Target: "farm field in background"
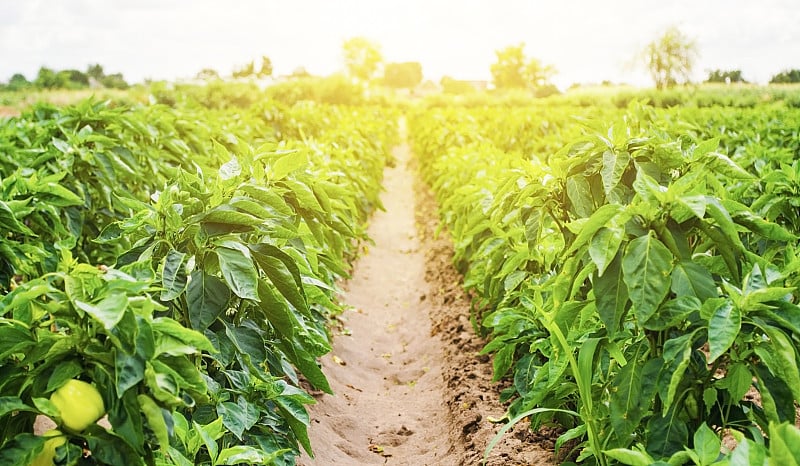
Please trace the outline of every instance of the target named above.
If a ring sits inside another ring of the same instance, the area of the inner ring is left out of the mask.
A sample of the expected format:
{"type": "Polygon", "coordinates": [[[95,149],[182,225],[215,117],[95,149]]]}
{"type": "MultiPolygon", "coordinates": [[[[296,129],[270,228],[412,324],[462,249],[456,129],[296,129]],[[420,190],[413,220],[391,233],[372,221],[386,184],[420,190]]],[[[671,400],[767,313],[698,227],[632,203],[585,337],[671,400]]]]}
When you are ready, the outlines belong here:
{"type": "Polygon", "coordinates": [[[473,303],[467,318],[486,346],[473,358],[490,361],[504,417],[479,419],[498,433],[490,442],[467,446],[487,457],[521,421],[532,432],[549,432],[555,461],[588,464],[798,464],[800,391],[800,90],[791,86],[702,86],[655,90],[597,88],[538,98],[525,93],[495,91],[411,96],[386,90],[372,91],[344,79],[310,77],[263,88],[252,83],[154,84],[87,98],[86,90],[43,95],[49,102],[32,103],[32,96],[8,97],[9,116],[0,117],[0,463],[10,465],[151,465],[294,464],[301,453],[334,446],[310,444],[308,406],[331,389],[318,363],[343,325],[340,292],[355,262],[369,250],[368,223],[379,208],[385,167],[396,164],[389,149],[407,140],[419,175],[435,194],[442,235],[453,242],[453,262],[473,303]],[[97,407],[97,415],[81,416],[64,407],[64,399],[97,407]],[[60,430],[43,435],[33,427],[48,417],[60,430]],[[93,387],[64,395],[77,379],[93,387]]]}

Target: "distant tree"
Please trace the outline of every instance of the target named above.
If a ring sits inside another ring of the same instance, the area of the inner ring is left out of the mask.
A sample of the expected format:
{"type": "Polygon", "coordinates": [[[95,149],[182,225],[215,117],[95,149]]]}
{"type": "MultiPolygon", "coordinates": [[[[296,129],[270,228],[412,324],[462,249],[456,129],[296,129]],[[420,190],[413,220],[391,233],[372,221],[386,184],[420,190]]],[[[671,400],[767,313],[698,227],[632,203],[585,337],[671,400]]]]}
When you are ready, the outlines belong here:
{"type": "Polygon", "coordinates": [[[15,73],[10,79],[6,88],[11,91],[15,91],[24,90],[30,87],[32,85],[23,74],[15,73]]]}
{"type": "Polygon", "coordinates": [[[53,89],[66,87],[68,80],[68,75],[58,73],[52,69],[43,66],[40,68],[34,81],[35,86],[41,89],[53,89]]]}
{"type": "Polygon", "coordinates": [[[305,78],[311,77],[311,75],[304,66],[299,66],[294,69],[290,75],[290,77],[294,79],[305,78]]]}
{"type": "Polygon", "coordinates": [[[711,83],[746,83],[747,81],[743,78],[741,70],[723,70],[717,69],[709,71],[709,75],[706,82],[711,83]]]}
{"type": "Polygon", "coordinates": [[[63,75],[64,78],[58,79],[62,82],[65,77],[66,79],[68,88],[84,88],[89,86],[89,76],[85,73],[81,71],[74,69],[67,70],[63,70],[58,72],[59,75],[63,75]]]}
{"type": "Polygon", "coordinates": [[[379,45],[363,37],[355,37],[345,41],[342,47],[345,67],[348,74],[352,77],[362,81],[369,81],[375,77],[383,60],[379,45]]]}
{"type": "Polygon", "coordinates": [[[446,94],[457,95],[462,95],[476,92],[476,88],[468,81],[455,79],[449,76],[445,76],[440,79],[440,84],[442,88],[442,92],[446,94]]]}
{"type": "Polygon", "coordinates": [[[255,69],[254,71],[255,65],[252,61],[246,65],[233,71],[233,77],[236,78],[250,77],[255,75],[255,69]]]}
{"type": "Polygon", "coordinates": [[[770,80],[770,84],[777,84],[796,83],[800,82],[800,69],[793,69],[789,70],[784,70],[777,74],[773,76],[770,80]]]}
{"type": "Polygon", "coordinates": [[[272,76],[273,72],[273,66],[270,58],[266,56],[262,56],[261,67],[258,73],[258,77],[267,77],[272,76]]]}
{"type": "Polygon", "coordinates": [[[384,66],[384,85],[395,88],[411,88],[415,87],[421,83],[423,78],[422,65],[417,62],[405,62],[401,63],[389,63],[384,66]]]}
{"type": "Polygon", "coordinates": [[[663,89],[674,85],[681,81],[688,82],[697,54],[697,45],[695,41],[687,37],[679,30],[673,26],[666,31],[663,35],[648,44],[643,51],[644,62],[658,89],[663,89]]]}
{"type": "Polygon", "coordinates": [[[538,59],[526,57],[524,50],[525,44],[521,43],[515,46],[509,46],[501,50],[496,51],[497,61],[491,65],[490,69],[495,87],[499,89],[510,88],[533,88],[545,86],[549,83],[549,79],[555,74],[555,69],[549,65],[543,65],[538,59]]]}
{"type": "Polygon", "coordinates": [[[108,88],[119,89],[126,89],[130,86],[125,80],[121,73],[115,73],[106,75],[102,78],[101,83],[104,87],[108,88]]]}
{"type": "Polygon", "coordinates": [[[196,74],[196,79],[203,80],[213,80],[220,79],[219,73],[215,70],[211,68],[205,68],[201,70],[196,74]]]}
{"type": "Polygon", "coordinates": [[[99,82],[105,75],[103,68],[100,64],[92,64],[87,67],[86,75],[90,78],[92,78],[99,82]]]}

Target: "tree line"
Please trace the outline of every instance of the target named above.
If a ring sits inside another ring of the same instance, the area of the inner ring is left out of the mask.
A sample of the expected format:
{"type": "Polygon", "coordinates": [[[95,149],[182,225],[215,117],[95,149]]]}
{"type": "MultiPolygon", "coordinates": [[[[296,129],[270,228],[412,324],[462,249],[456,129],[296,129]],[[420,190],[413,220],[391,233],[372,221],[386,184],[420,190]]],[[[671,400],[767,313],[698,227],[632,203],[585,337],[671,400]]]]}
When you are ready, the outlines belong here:
{"type": "Polygon", "coordinates": [[[107,74],[99,63],[87,66],[86,72],[75,69],[56,70],[43,66],[38,71],[35,78],[29,81],[23,73],[15,73],[6,84],[0,84],[0,90],[16,91],[62,89],[83,89],[93,87],[100,87],[118,89],[127,89],[129,85],[121,73],[115,73],[107,74]]]}

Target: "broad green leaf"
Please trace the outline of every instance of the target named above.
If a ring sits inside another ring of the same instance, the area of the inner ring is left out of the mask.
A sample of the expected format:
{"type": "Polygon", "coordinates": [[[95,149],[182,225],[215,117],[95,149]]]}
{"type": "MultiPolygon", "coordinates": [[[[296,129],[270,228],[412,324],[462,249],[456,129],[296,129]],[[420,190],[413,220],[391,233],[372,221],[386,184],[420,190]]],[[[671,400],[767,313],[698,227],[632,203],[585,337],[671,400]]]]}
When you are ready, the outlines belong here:
{"type": "Polygon", "coordinates": [[[609,227],[603,227],[596,232],[590,241],[589,250],[590,257],[597,267],[598,271],[598,276],[602,276],[605,271],[618,252],[625,235],[623,228],[609,227]]]}
{"type": "Polygon", "coordinates": [[[67,380],[75,378],[83,372],[83,367],[76,359],[70,359],[69,360],[63,361],[58,364],[53,371],[48,380],[46,392],[50,392],[62,386],[67,380]]]}
{"type": "Polygon", "coordinates": [[[298,441],[303,447],[306,452],[310,455],[313,453],[307,431],[310,420],[309,416],[303,404],[293,397],[289,396],[279,396],[274,399],[279,409],[290,426],[298,441]]]}
{"type": "Polygon", "coordinates": [[[12,396],[4,396],[0,398],[0,417],[5,416],[10,413],[17,411],[37,412],[37,409],[26,404],[18,397],[12,396]]]}
{"type": "Polygon", "coordinates": [[[618,437],[622,439],[627,438],[638,428],[652,401],[643,390],[643,382],[644,362],[640,361],[641,353],[646,350],[644,343],[639,343],[635,348],[628,364],[624,365],[612,382],[610,406],[610,419],[611,425],[618,437]]]}
{"type": "Polygon", "coordinates": [[[693,296],[697,298],[701,301],[718,296],[717,288],[711,273],[701,265],[697,263],[684,260],[677,263],[674,268],[671,275],[671,290],[677,297],[688,296],[693,296]]]}
{"type": "Polygon", "coordinates": [[[585,244],[589,242],[598,230],[608,225],[611,220],[621,212],[622,207],[615,204],[608,204],[601,207],[591,214],[588,219],[580,223],[580,230],[572,243],[565,253],[566,256],[582,248],[585,244]]]}
{"type": "Polygon", "coordinates": [[[709,465],[717,460],[720,454],[721,442],[716,433],[704,422],[703,422],[695,433],[693,438],[694,442],[694,450],[698,455],[700,459],[700,464],[705,465],[709,465]]]}
{"type": "Polygon", "coordinates": [[[110,330],[116,326],[122,318],[128,305],[128,299],[125,294],[118,292],[113,292],[94,305],[77,300],[74,301],[75,306],[82,310],[101,323],[102,323],[106,330],[110,330]]]}
{"type": "MultiPolygon", "coordinates": [[[[792,390],[783,379],[770,373],[769,364],[757,363],[754,366],[758,382],[758,389],[761,396],[761,403],[768,420],[772,422],[794,422],[796,414],[793,399],[792,390]]],[[[773,357],[770,353],[764,350],[764,345],[760,345],[756,347],[756,354],[763,360],[768,360],[773,357]]]]}
{"type": "Polygon", "coordinates": [[[250,299],[257,302],[259,301],[258,292],[258,274],[256,270],[252,259],[241,250],[224,247],[217,247],[215,251],[219,260],[219,263],[222,274],[232,291],[239,297],[243,299],[250,299]]]}
{"type": "Polygon", "coordinates": [[[672,270],[672,253],[658,240],[649,234],[631,241],[626,249],[622,262],[623,277],[628,289],[635,316],[640,323],[646,322],[655,312],[668,293],[670,284],[668,278],[672,270]]]}
{"type": "Polygon", "coordinates": [[[185,327],[178,322],[172,319],[164,317],[160,317],[153,320],[151,325],[155,338],[156,343],[155,354],[158,355],[164,353],[172,355],[197,353],[201,350],[212,354],[215,350],[210,341],[200,332],[185,327]],[[174,343],[175,340],[186,346],[185,349],[177,347],[174,343]],[[168,344],[165,340],[167,337],[174,342],[168,344]]]}
{"type": "Polygon", "coordinates": [[[770,447],[769,445],[770,457],[770,464],[782,466],[796,466],[800,465],[800,429],[789,423],[785,423],[778,425],[770,423],[769,429],[770,447]]]}
{"type": "Polygon", "coordinates": [[[679,327],[694,313],[699,311],[702,305],[699,299],[694,296],[688,295],[684,295],[675,299],[667,300],[660,306],[658,311],[642,326],[649,330],[663,331],[673,327],[679,327]]]}
{"type": "Polygon", "coordinates": [[[196,270],[192,272],[191,277],[187,290],[187,303],[189,314],[189,318],[191,325],[195,330],[202,331],[209,327],[226,308],[231,296],[231,292],[227,285],[223,281],[216,277],[208,275],[201,270],[196,270]]]}
{"type": "Polygon", "coordinates": [[[204,426],[199,425],[196,421],[192,421],[195,432],[197,432],[202,440],[203,444],[205,445],[209,455],[214,463],[215,463],[219,453],[219,448],[216,442],[216,435],[214,435],[217,428],[214,428],[218,422],[221,428],[223,420],[220,416],[218,420],[211,424],[204,426]]]}
{"type": "Polygon", "coordinates": [[[606,450],[601,453],[625,465],[636,466],[649,466],[654,463],[653,457],[643,452],[635,450],[619,448],[606,450]]]}
{"type": "Polygon", "coordinates": [[[742,319],[741,311],[727,299],[723,304],[715,309],[709,321],[708,336],[710,354],[709,357],[709,363],[713,362],[727,351],[737,338],[741,329],[742,319]]]}
{"type": "Polygon", "coordinates": [[[568,178],[566,184],[567,194],[572,204],[573,209],[577,216],[582,218],[589,217],[595,212],[591,194],[591,189],[587,180],[583,175],[576,175],[568,178]]]}
{"type": "Polygon", "coordinates": [[[603,276],[594,278],[594,288],[595,300],[598,312],[601,319],[606,326],[609,337],[613,339],[620,328],[628,301],[628,290],[623,277],[620,256],[616,256],[611,262],[603,276]]]}
{"type": "Polygon", "coordinates": [[[732,400],[741,400],[745,395],[752,385],[753,376],[747,366],[741,362],[737,362],[729,367],[725,377],[718,382],[718,384],[721,388],[725,388],[729,393],[732,400]]]}
{"type": "Polygon", "coordinates": [[[263,450],[251,446],[243,445],[236,445],[220,451],[217,461],[217,465],[237,465],[241,464],[262,465],[267,465],[271,464],[283,455],[290,451],[289,449],[283,449],[268,453],[263,450]]]}
{"type": "Polygon", "coordinates": [[[794,399],[800,401],[800,369],[798,371],[796,347],[786,334],[777,328],[769,325],[762,324],[760,326],[766,333],[769,338],[769,344],[758,345],[757,349],[764,349],[771,357],[765,360],[772,372],[779,377],[790,387],[794,399]]]}
{"type": "Polygon", "coordinates": [[[158,440],[160,448],[165,451],[169,445],[169,429],[165,420],[165,414],[170,415],[168,410],[166,413],[155,402],[152,398],[144,394],[138,394],[137,399],[150,428],[158,440]]]}
{"type": "Polygon", "coordinates": [[[260,413],[256,407],[248,402],[244,397],[239,397],[238,403],[224,402],[217,405],[217,412],[222,419],[225,426],[231,432],[241,441],[245,432],[252,428],[258,421],[260,413]]]}
{"type": "Polygon", "coordinates": [[[45,440],[43,437],[34,435],[31,433],[21,433],[5,441],[0,449],[0,464],[11,466],[30,466],[36,463],[32,462],[42,450],[44,446],[45,440]]]}
{"type": "Polygon", "coordinates": [[[306,316],[311,317],[304,292],[301,278],[297,266],[291,258],[274,246],[262,243],[249,246],[254,259],[275,287],[297,311],[306,316]]]}
{"type": "Polygon", "coordinates": [[[675,416],[672,410],[666,416],[654,415],[647,424],[647,431],[646,436],[647,440],[646,451],[655,459],[667,459],[675,453],[682,450],[688,443],[689,437],[688,426],[684,421],[675,416]]]}
{"type": "Polygon", "coordinates": [[[187,254],[171,249],[164,258],[161,272],[163,289],[160,296],[161,301],[170,301],[178,297],[185,290],[187,283],[187,277],[185,265],[188,258],[187,254]]]}
{"type": "Polygon", "coordinates": [[[745,439],[741,442],[740,442],[730,455],[730,466],[766,466],[768,465],[766,448],[762,445],[754,442],[748,439],[745,439]]]}
{"type": "Polygon", "coordinates": [[[604,191],[607,197],[618,184],[630,162],[631,158],[629,153],[625,151],[615,153],[610,150],[606,150],[603,154],[602,162],[603,166],[600,172],[603,183],[604,191]]]}
{"type": "Polygon", "coordinates": [[[666,416],[667,412],[672,408],[675,395],[679,385],[684,379],[684,374],[691,360],[692,344],[696,331],[691,333],[685,334],[668,340],[664,345],[663,357],[665,364],[659,376],[660,385],[659,389],[662,397],[663,405],[662,415],[666,416]]]}

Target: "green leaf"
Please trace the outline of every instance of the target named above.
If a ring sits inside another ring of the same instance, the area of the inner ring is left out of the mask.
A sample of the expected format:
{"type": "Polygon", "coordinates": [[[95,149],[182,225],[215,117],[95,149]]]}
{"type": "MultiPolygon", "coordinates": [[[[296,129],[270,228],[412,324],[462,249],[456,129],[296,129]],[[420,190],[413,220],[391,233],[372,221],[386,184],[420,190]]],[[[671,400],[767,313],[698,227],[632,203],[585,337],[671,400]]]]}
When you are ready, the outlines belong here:
{"type": "Polygon", "coordinates": [[[44,437],[42,437],[27,433],[22,433],[15,436],[2,444],[2,448],[0,448],[0,464],[11,466],[31,466],[35,457],[42,451],[45,441],[44,437]]]}
{"type": "Polygon", "coordinates": [[[219,259],[219,263],[223,276],[231,289],[237,296],[243,299],[250,299],[257,302],[259,301],[258,292],[258,274],[256,270],[252,259],[241,249],[236,249],[225,247],[217,247],[215,251],[219,259]]]}
{"type": "Polygon", "coordinates": [[[745,439],[739,443],[730,456],[730,466],[767,466],[767,452],[765,447],[748,439],[745,439]]]}
{"type": "Polygon", "coordinates": [[[729,349],[738,336],[741,329],[742,319],[741,311],[727,299],[723,304],[715,309],[709,321],[708,336],[710,353],[708,362],[712,363],[729,349]]]}
{"type": "Polygon", "coordinates": [[[770,450],[770,464],[784,466],[796,466],[800,465],[800,429],[789,423],[785,423],[778,425],[771,423],[769,427],[770,450]]]}
{"type": "Polygon", "coordinates": [[[615,449],[607,450],[601,452],[605,455],[626,465],[635,466],[649,466],[655,462],[652,457],[645,453],[640,451],[620,448],[615,449]]]}
{"type": "Polygon", "coordinates": [[[603,227],[596,231],[590,242],[589,253],[591,258],[597,267],[598,275],[601,277],[611,262],[616,256],[625,235],[624,229],[613,227],[603,227]]]}
{"type": "Polygon", "coordinates": [[[641,421],[644,417],[652,401],[649,395],[643,392],[643,376],[645,365],[640,359],[643,352],[647,350],[645,343],[639,343],[635,348],[631,348],[633,354],[628,364],[624,365],[613,380],[612,385],[610,405],[610,422],[618,438],[623,439],[627,438],[638,428],[641,421]]]}
{"type": "Polygon", "coordinates": [[[240,464],[263,465],[273,464],[278,458],[290,451],[289,449],[284,449],[275,451],[268,454],[263,450],[253,447],[245,445],[237,445],[225,449],[220,452],[216,464],[221,465],[236,465],[240,464]]]}
{"type": "Polygon", "coordinates": [[[677,263],[672,271],[671,280],[671,290],[677,297],[688,296],[693,296],[697,298],[701,301],[718,296],[717,287],[710,272],[700,264],[684,260],[677,263]]]}
{"type": "Polygon", "coordinates": [[[187,283],[187,277],[185,265],[187,260],[187,254],[171,249],[164,258],[161,272],[163,289],[160,296],[161,301],[170,301],[178,297],[185,290],[187,283]]]}
{"type": "MultiPolygon", "coordinates": [[[[764,361],[775,375],[781,378],[789,387],[795,400],[800,401],[800,373],[797,362],[797,355],[794,344],[784,332],[777,328],[766,324],[761,324],[760,326],[766,333],[770,340],[768,344],[757,345],[757,349],[763,350],[771,356],[764,361]]],[[[765,354],[762,351],[759,355],[765,354]]]]}
{"type": "Polygon", "coordinates": [[[36,408],[29,406],[22,401],[19,397],[11,396],[4,396],[0,398],[0,417],[6,416],[8,414],[16,411],[39,412],[36,408]]]}
{"type": "Polygon", "coordinates": [[[709,465],[717,460],[720,455],[721,441],[713,430],[704,422],[703,422],[695,433],[693,438],[694,442],[694,450],[698,455],[700,459],[700,464],[705,465],[709,465]]]}
{"type": "Polygon", "coordinates": [[[151,326],[155,337],[156,343],[155,355],[159,355],[165,353],[175,356],[181,354],[190,354],[202,351],[212,353],[216,351],[208,338],[198,331],[192,330],[185,327],[178,322],[172,319],[164,317],[159,317],[152,321],[151,326]],[[167,345],[165,341],[166,336],[172,341],[176,340],[185,345],[185,349],[172,344],[167,345]]]}
{"type": "Polygon", "coordinates": [[[701,308],[701,303],[699,299],[694,296],[684,295],[674,299],[668,300],[661,305],[656,313],[644,324],[644,328],[651,330],[662,331],[674,327],[680,327],[683,322],[690,318],[693,313],[698,312],[701,308]]]}
{"type": "Polygon", "coordinates": [[[610,221],[620,213],[622,209],[619,205],[613,204],[608,204],[601,207],[596,211],[592,213],[588,219],[581,219],[572,223],[579,226],[579,231],[577,231],[577,236],[567,250],[565,255],[569,255],[573,252],[583,248],[585,244],[593,238],[597,232],[609,224],[610,221]]]}
{"type": "Polygon", "coordinates": [[[245,432],[252,428],[258,421],[260,413],[258,409],[247,401],[244,397],[239,397],[238,403],[224,402],[217,405],[217,413],[222,418],[224,426],[231,432],[241,441],[245,432]]]}
{"type": "Polygon", "coordinates": [[[172,417],[169,412],[164,410],[156,404],[152,398],[144,394],[138,394],[137,398],[143,414],[144,414],[150,428],[153,432],[158,440],[160,448],[165,451],[169,445],[170,436],[168,427],[165,419],[165,415],[172,417]]]}
{"type": "Polygon", "coordinates": [[[196,330],[201,331],[209,327],[226,308],[231,296],[231,292],[227,285],[223,281],[216,277],[207,274],[201,270],[196,270],[192,272],[191,277],[187,290],[187,302],[191,326],[196,330]]]}
{"type": "Polygon", "coordinates": [[[577,216],[581,218],[589,217],[595,212],[594,205],[591,194],[591,189],[587,180],[583,175],[576,175],[568,178],[566,184],[568,197],[572,204],[573,209],[577,216]]]}
{"type": "Polygon", "coordinates": [[[601,319],[606,326],[609,337],[613,338],[619,330],[623,319],[628,301],[628,290],[625,284],[622,269],[620,256],[618,255],[609,265],[604,275],[600,277],[595,277],[593,282],[594,286],[594,292],[597,309],[601,319]]]}
{"type": "Polygon", "coordinates": [[[691,360],[692,344],[696,331],[691,333],[685,334],[668,340],[664,345],[663,357],[665,364],[659,376],[660,386],[663,404],[663,416],[672,408],[674,398],[679,384],[684,380],[683,376],[691,360]],[[668,380],[668,385],[663,383],[668,380]]]}
{"type": "Polygon", "coordinates": [[[256,262],[272,283],[278,290],[296,310],[307,317],[311,317],[298,268],[293,259],[272,245],[261,243],[248,246],[256,262]]]}
{"type": "Polygon", "coordinates": [[[106,330],[111,330],[118,324],[123,317],[128,305],[128,298],[124,293],[118,292],[112,292],[94,305],[77,300],[74,301],[75,306],[82,310],[91,316],[96,320],[102,323],[106,330]]]}
{"type": "Polygon", "coordinates": [[[683,450],[684,445],[688,445],[689,435],[687,423],[674,415],[674,411],[670,411],[667,416],[654,415],[647,424],[647,432],[646,436],[647,440],[646,451],[656,459],[664,459],[668,458],[677,452],[683,450]]]}
{"type": "Polygon", "coordinates": [[[309,416],[303,404],[297,398],[290,396],[279,396],[274,399],[284,417],[289,424],[298,441],[303,447],[306,452],[310,455],[313,453],[307,431],[310,421],[309,416]]]}
{"type": "Polygon", "coordinates": [[[216,433],[222,425],[223,420],[221,417],[216,421],[203,427],[193,420],[192,422],[194,429],[199,435],[208,452],[208,453],[212,460],[212,463],[215,463],[219,453],[219,448],[216,442],[216,433]]]}
{"type": "Polygon", "coordinates": [[[655,312],[669,291],[669,283],[668,278],[672,270],[672,253],[658,240],[649,234],[632,240],[626,249],[622,262],[623,277],[628,289],[636,318],[641,323],[646,322],[655,312]]]}
{"type": "Polygon", "coordinates": [[[603,165],[600,173],[602,178],[604,191],[608,197],[613,189],[617,186],[629,164],[631,159],[630,153],[624,151],[617,153],[608,150],[603,153],[602,163],[603,165]]]}
{"type": "Polygon", "coordinates": [[[83,372],[83,367],[76,359],[69,359],[68,360],[59,362],[54,369],[48,380],[46,391],[50,392],[62,386],[68,380],[75,378],[83,372]]]}

